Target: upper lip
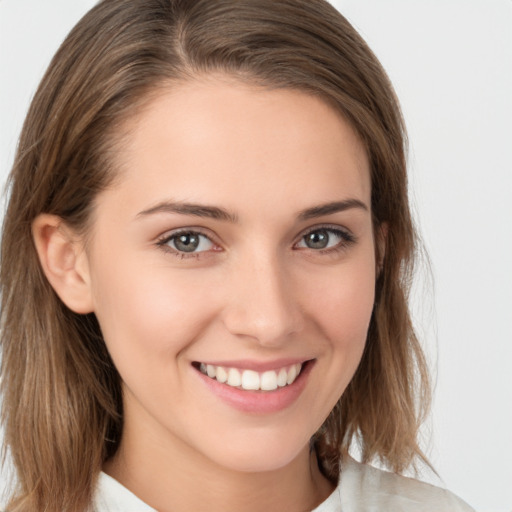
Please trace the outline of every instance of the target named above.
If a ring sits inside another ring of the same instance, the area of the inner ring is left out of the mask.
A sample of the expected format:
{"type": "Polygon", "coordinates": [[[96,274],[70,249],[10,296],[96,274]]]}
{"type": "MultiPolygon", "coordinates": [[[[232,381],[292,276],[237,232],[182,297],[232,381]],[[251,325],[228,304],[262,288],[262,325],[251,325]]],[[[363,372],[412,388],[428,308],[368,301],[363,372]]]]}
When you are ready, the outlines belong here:
{"type": "Polygon", "coordinates": [[[261,372],[273,370],[278,370],[284,367],[291,366],[295,364],[303,364],[312,359],[302,358],[284,358],[282,359],[267,361],[244,360],[214,361],[209,360],[207,361],[198,361],[198,363],[215,366],[220,366],[226,368],[236,368],[242,370],[252,370],[257,372],[261,372]]]}

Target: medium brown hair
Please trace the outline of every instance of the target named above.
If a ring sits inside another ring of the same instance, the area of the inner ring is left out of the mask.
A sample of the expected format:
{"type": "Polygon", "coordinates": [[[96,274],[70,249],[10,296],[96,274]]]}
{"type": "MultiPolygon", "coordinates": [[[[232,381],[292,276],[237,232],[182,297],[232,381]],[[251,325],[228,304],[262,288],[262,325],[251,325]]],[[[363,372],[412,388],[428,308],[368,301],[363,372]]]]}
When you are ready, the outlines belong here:
{"type": "Polygon", "coordinates": [[[120,378],[106,349],[95,315],[76,315],[60,301],[43,274],[31,234],[31,224],[40,213],[56,214],[71,227],[86,233],[96,195],[111,184],[116,172],[114,162],[122,125],[162,85],[189,81],[200,75],[220,72],[261,87],[294,89],[318,96],[346,117],[364,144],[370,161],[374,228],[387,225],[386,251],[376,285],[376,299],[364,354],[354,378],[319,432],[312,439],[323,473],[333,481],[337,479],[340,461],[354,441],[360,445],[363,462],[377,459],[398,473],[423,456],[417,442],[418,429],[428,405],[429,385],[424,357],[413,330],[407,304],[416,240],[408,204],[404,128],[398,103],[387,76],[370,49],[344,17],[324,0],[104,0],[91,10],[70,33],[55,56],[40,85],[26,117],[9,183],[10,198],[3,228],[0,281],[2,293],[1,319],[3,418],[6,448],[14,463],[17,484],[8,511],[83,511],[89,506],[98,473],[104,461],[116,452],[122,432],[122,400],[120,378]]]}

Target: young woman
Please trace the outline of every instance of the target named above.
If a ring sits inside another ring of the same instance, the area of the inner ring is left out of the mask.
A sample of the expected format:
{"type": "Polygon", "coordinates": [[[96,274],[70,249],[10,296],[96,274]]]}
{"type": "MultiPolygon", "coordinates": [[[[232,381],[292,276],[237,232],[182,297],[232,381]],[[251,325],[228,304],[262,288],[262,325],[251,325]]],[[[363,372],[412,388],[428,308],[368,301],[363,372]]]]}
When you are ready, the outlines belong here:
{"type": "Polygon", "coordinates": [[[391,86],[375,57],[347,21],[323,0],[103,0],[82,19],[60,48],[41,84],[27,116],[12,174],[2,242],[2,381],[5,440],[16,471],[16,484],[7,511],[309,511],[465,511],[471,509],[449,492],[399,475],[418,461],[426,462],[416,435],[429,403],[428,373],[407,309],[407,290],[415,251],[415,236],[408,207],[402,118],[391,86]],[[360,449],[362,464],[349,457],[350,447],[360,449]],[[370,461],[378,461],[393,472],[372,469],[370,461]]]}

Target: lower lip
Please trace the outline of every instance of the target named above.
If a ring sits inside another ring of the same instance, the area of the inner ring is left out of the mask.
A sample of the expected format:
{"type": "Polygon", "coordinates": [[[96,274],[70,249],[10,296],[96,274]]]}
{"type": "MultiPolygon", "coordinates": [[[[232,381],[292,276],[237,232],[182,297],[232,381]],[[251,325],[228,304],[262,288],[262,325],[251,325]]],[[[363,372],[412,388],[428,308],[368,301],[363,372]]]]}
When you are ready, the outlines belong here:
{"type": "Polygon", "coordinates": [[[205,375],[198,370],[194,369],[209,390],[223,401],[232,407],[246,413],[263,414],[275,413],[285,409],[293,404],[298,398],[306,386],[308,377],[314,364],[315,360],[311,360],[305,363],[300,374],[292,384],[277,389],[273,391],[253,391],[236,388],[220,382],[205,375]]]}

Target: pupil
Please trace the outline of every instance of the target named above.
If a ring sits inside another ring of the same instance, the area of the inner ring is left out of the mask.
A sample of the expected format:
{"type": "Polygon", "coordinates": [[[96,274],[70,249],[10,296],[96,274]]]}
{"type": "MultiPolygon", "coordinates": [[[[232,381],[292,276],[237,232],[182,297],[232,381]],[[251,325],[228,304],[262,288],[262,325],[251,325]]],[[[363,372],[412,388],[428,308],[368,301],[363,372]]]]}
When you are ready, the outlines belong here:
{"type": "Polygon", "coordinates": [[[329,239],[328,235],[326,231],[319,231],[308,234],[306,238],[306,244],[309,248],[320,249],[324,248],[327,246],[329,239]]]}
{"type": "Polygon", "coordinates": [[[175,245],[178,250],[184,252],[193,252],[198,247],[199,243],[199,237],[195,234],[183,234],[178,236],[175,240],[175,245]]]}

